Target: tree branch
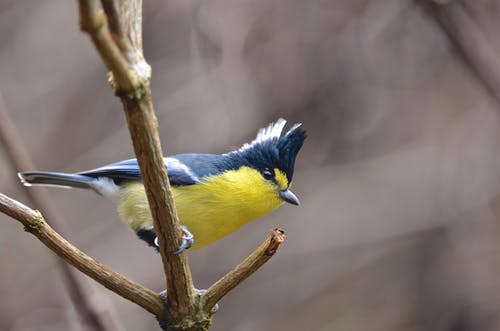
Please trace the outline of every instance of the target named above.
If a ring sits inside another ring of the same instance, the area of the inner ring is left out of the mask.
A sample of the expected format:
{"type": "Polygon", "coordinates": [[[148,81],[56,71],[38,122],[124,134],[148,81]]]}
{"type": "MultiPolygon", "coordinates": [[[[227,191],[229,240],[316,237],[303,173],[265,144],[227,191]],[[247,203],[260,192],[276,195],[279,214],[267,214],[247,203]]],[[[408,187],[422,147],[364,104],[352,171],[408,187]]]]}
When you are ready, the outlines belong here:
{"type": "Polygon", "coordinates": [[[160,316],[163,310],[162,301],[159,295],[149,289],[142,286],[109,269],[104,265],[88,256],[68,242],[48,225],[39,211],[34,210],[0,193],[0,212],[1,212],[17,220],[23,224],[26,231],[31,233],[61,258],[104,286],[112,291],[142,307],[153,314],[160,316]]]}
{"type": "MultiPolygon", "coordinates": [[[[173,311],[179,311],[179,317],[187,315],[193,300],[194,290],[186,254],[173,255],[172,252],[176,251],[181,242],[180,227],[177,215],[173,207],[166,208],[165,200],[169,206],[173,206],[168,179],[160,150],[157,132],[156,118],[153,113],[148,111],[148,106],[142,102],[138,104],[129,100],[123,100],[128,126],[133,140],[134,148],[138,157],[141,170],[141,176],[145,186],[155,225],[155,231],[159,240],[160,251],[164,265],[164,269],[167,280],[167,299],[168,307],[173,311]]],[[[148,97],[147,103],[151,102],[148,97]]]]}
{"type": "Polygon", "coordinates": [[[253,252],[242,262],[210,287],[202,296],[203,305],[206,312],[210,311],[217,303],[219,301],[234,288],[255,272],[274,255],[279,247],[286,237],[284,230],[275,227],[267,239],[253,252]]]}
{"type": "Polygon", "coordinates": [[[102,6],[106,14],[109,19],[108,24],[109,22],[109,27],[111,34],[117,36],[118,38],[126,40],[126,36],[120,23],[120,19],[119,6],[117,0],[110,0],[108,1],[102,1],[102,6]]]}
{"type": "MultiPolygon", "coordinates": [[[[90,35],[94,44],[107,68],[113,73],[113,78],[117,85],[122,89],[123,93],[129,93],[138,87],[140,83],[136,75],[131,74],[127,59],[123,55],[121,50],[114,41],[107,24],[107,19],[97,0],[80,0],[80,23],[81,29],[90,35]]],[[[119,45],[123,47],[124,45],[119,45]]]]}
{"type": "Polygon", "coordinates": [[[176,213],[160,144],[157,121],[151,100],[150,79],[151,71],[149,65],[144,61],[140,39],[141,14],[142,0],[120,0],[120,10],[117,10],[113,0],[102,0],[105,9],[113,14],[106,19],[95,0],[80,0],[80,21],[83,30],[89,33],[104,62],[112,74],[110,80],[117,94],[121,97],[136,156],[141,170],[141,177],[145,187],[158,240],[167,283],[166,314],[170,321],[182,320],[194,307],[195,294],[188,262],[185,253],[171,255],[181,243],[180,224],[176,213]],[[126,36],[113,34],[122,30],[126,36]],[[122,24],[124,20],[129,21],[127,25],[122,24]],[[113,22],[108,25],[107,19],[113,22]],[[118,11],[120,15],[114,15],[118,11]]]}
{"type": "Polygon", "coordinates": [[[284,231],[277,229],[273,230],[270,237],[249,256],[233,270],[219,280],[204,293],[195,293],[190,271],[185,252],[177,255],[172,254],[181,243],[181,232],[171,193],[169,181],[163,159],[159,138],[157,121],[151,99],[150,80],[151,70],[143,58],[141,32],[142,0],[87,0],[79,0],[81,28],[89,33],[103,61],[110,71],[109,80],[117,95],[121,98],[150,207],[166,277],[167,293],[165,300],[157,294],[141,285],[131,281],[84,254],[64,239],[47,224],[41,214],[12,199],[0,194],[0,211],[18,220],[25,226],[25,230],[33,234],[48,247],[66,261],[104,286],[147,310],[156,316],[164,330],[207,330],[210,325],[214,306],[221,298],[253,273],[272,257],[285,238],[284,231]]]}

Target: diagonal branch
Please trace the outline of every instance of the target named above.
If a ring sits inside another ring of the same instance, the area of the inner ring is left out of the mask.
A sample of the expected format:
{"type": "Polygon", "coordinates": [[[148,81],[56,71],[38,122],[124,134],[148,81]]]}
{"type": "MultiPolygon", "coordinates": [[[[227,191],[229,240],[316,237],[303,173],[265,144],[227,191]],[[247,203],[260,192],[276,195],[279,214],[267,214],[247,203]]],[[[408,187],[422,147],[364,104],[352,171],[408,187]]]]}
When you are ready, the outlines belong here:
{"type": "Polygon", "coordinates": [[[204,309],[208,312],[228,293],[256,271],[274,255],[281,244],[285,240],[286,236],[283,230],[278,228],[275,228],[264,242],[241,263],[215,283],[203,294],[202,299],[204,303],[204,309]]]}
{"type": "Polygon", "coordinates": [[[119,5],[117,0],[111,0],[107,1],[101,1],[104,12],[109,19],[108,22],[110,31],[112,34],[120,39],[126,40],[126,36],[120,23],[119,5]]]}
{"type": "Polygon", "coordinates": [[[91,37],[94,44],[107,68],[112,71],[114,79],[124,92],[128,93],[137,88],[140,84],[138,77],[130,72],[128,61],[123,55],[122,51],[116,44],[108,27],[106,15],[104,13],[97,0],[79,0],[80,10],[80,25],[82,30],[87,32],[91,37]]]}
{"type": "Polygon", "coordinates": [[[0,193],[0,212],[1,212],[17,220],[23,224],[26,231],[32,233],[43,243],[60,257],[73,266],[112,291],[129,300],[137,304],[153,314],[157,315],[161,315],[162,311],[162,302],[160,296],[151,290],[140,285],[109,269],[104,265],[88,256],[68,242],[47,224],[40,212],[32,209],[0,193]]]}
{"type": "MultiPolygon", "coordinates": [[[[107,331],[123,329],[119,321],[114,317],[115,313],[110,304],[98,309],[91,302],[96,299],[102,302],[106,302],[106,298],[96,292],[90,285],[83,275],[63,261],[57,259],[63,275],[67,281],[68,291],[77,311],[83,316],[90,321],[97,330],[107,331]]],[[[9,115],[2,93],[0,91],[0,140],[4,146],[8,157],[14,168],[19,172],[36,169],[18,133],[16,128],[9,115]]],[[[30,202],[37,208],[43,211],[43,214],[49,219],[51,224],[56,230],[65,235],[66,224],[59,216],[52,202],[47,196],[44,191],[38,190],[25,190],[30,202]]]]}

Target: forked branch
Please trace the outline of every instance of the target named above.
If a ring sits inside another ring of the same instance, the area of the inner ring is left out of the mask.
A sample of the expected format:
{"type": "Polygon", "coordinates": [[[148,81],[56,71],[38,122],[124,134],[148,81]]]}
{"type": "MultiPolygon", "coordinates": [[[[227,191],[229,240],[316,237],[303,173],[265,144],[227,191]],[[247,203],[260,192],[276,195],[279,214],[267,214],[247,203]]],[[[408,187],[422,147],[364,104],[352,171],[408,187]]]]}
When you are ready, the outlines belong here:
{"type": "MultiPolygon", "coordinates": [[[[104,265],[88,256],[68,242],[48,225],[40,213],[0,193],[0,211],[23,224],[26,231],[31,233],[50,249],[65,261],[110,290],[142,307],[154,315],[161,321],[166,320],[162,298],[155,292],[109,269],[104,265]]],[[[286,237],[283,230],[275,228],[264,242],[241,263],[211,286],[202,296],[198,306],[181,320],[169,321],[169,327],[177,324],[179,330],[206,330],[210,324],[210,318],[218,301],[256,271],[275,254],[277,250],[286,237]],[[190,321],[192,328],[186,327],[186,320],[190,321]]]]}
{"type": "Polygon", "coordinates": [[[115,89],[115,93],[121,97],[131,137],[140,168],[154,223],[155,231],[157,235],[166,278],[168,316],[173,320],[181,319],[188,314],[192,307],[195,296],[191,274],[185,253],[174,255],[170,253],[176,251],[181,242],[180,224],[175,210],[159,138],[157,121],[151,100],[150,79],[151,71],[143,56],[141,38],[142,0],[120,0],[121,7],[117,8],[114,0],[102,0],[102,7],[94,0],[80,0],[80,23],[83,30],[89,33],[103,61],[111,72],[110,78],[111,84],[115,89]],[[123,24],[124,20],[134,23],[123,24]]]}
{"type": "Polygon", "coordinates": [[[156,293],[110,270],[105,266],[89,257],[66,241],[47,224],[41,214],[12,199],[0,194],[0,211],[20,221],[25,228],[66,261],[114,292],[139,305],[156,316],[164,330],[207,330],[210,325],[214,307],[219,300],[259,268],[272,257],[285,238],[284,231],[275,228],[269,237],[246,259],[202,294],[197,293],[194,288],[186,254],[171,254],[181,244],[181,232],[172,197],[159,139],[158,126],[151,99],[150,81],[151,69],[143,58],[141,33],[142,9],[142,0],[79,0],[81,28],[89,34],[105,65],[110,71],[109,80],[116,93],[121,99],[149,203],[159,244],[167,285],[166,302],[156,293]]]}

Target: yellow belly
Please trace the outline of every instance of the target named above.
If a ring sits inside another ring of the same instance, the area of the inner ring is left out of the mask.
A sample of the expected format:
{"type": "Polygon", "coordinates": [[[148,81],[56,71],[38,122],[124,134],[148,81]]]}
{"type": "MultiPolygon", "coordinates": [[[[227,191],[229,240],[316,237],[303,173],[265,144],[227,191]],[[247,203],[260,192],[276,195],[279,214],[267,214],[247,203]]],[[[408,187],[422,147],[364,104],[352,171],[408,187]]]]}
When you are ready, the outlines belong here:
{"type": "MultiPolygon", "coordinates": [[[[277,193],[276,188],[261,179],[261,174],[251,168],[247,168],[236,171],[229,171],[217,176],[211,177],[199,184],[171,187],[181,225],[187,226],[196,239],[192,248],[199,248],[211,243],[236,230],[248,222],[265,214],[278,207],[282,202],[277,193]]],[[[122,219],[135,231],[141,228],[152,226],[153,224],[144,188],[141,182],[130,182],[121,187],[117,203],[117,209],[122,219]]]]}

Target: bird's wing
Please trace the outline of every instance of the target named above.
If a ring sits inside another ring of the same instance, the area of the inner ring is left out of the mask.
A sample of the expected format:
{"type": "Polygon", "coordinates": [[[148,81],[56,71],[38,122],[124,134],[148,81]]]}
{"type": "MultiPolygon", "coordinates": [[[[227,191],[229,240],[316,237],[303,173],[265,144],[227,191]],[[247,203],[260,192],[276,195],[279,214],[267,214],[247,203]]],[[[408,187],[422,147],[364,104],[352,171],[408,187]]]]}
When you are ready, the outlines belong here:
{"type": "MultiPolygon", "coordinates": [[[[140,170],[136,159],[130,159],[107,165],[96,169],[78,173],[79,175],[83,175],[95,178],[102,177],[111,178],[115,183],[119,184],[120,182],[132,180],[140,180],[140,170]]],[[[191,168],[173,157],[168,157],[163,159],[167,170],[170,184],[176,186],[192,185],[199,182],[199,178],[191,168]]]]}

